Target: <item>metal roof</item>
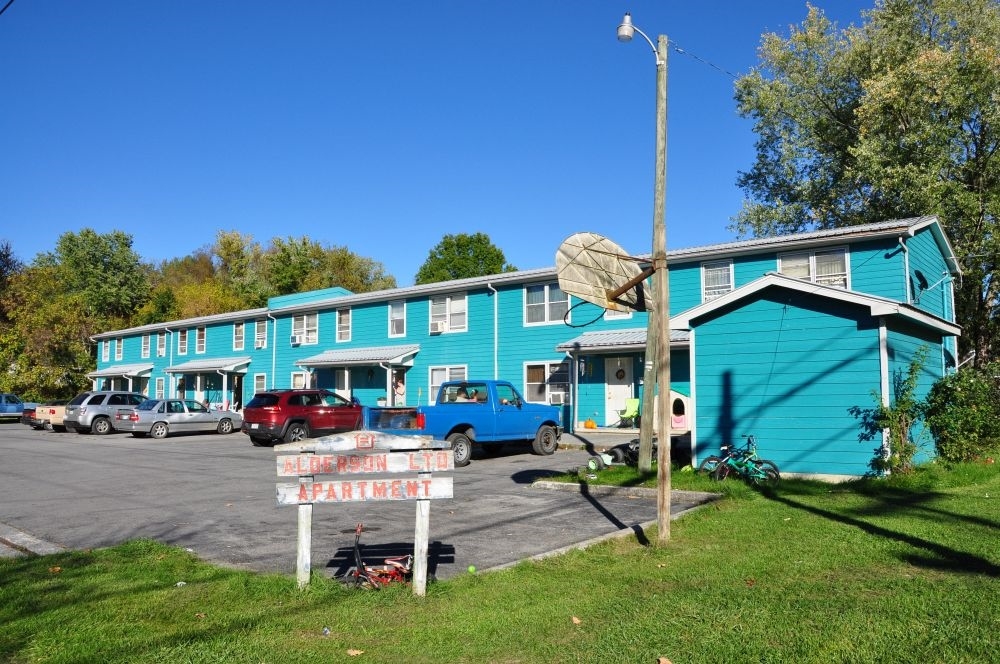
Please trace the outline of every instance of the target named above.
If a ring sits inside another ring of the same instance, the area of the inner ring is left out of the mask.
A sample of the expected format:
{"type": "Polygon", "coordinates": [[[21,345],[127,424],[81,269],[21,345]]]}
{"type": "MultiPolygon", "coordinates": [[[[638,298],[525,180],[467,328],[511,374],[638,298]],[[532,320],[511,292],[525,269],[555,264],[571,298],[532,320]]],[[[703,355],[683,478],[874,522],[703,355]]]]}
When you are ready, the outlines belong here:
{"type": "Polygon", "coordinates": [[[139,364],[114,365],[85,374],[90,378],[124,376],[137,376],[141,374],[151,372],[153,368],[153,364],[149,363],[139,364]]]}
{"type": "MultiPolygon", "coordinates": [[[[629,328],[620,330],[585,332],[579,336],[558,345],[556,349],[563,352],[573,352],[584,351],[588,352],[603,351],[624,351],[643,350],[646,346],[646,328],[629,328]]],[[[690,333],[686,330],[670,330],[670,343],[677,345],[687,344],[690,340],[690,333]]]]}
{"type": "Polygon", "coordinates": [[[338,350],[328,350],[316,355],[297,361],[297,365],[303,367],[321,367],[384,364],[400,365],[404,364],[420,351],[420,345],[407,345],[366,347],[338,350]]]}
{"type": "Polygon", "coordinates": [[[193,360],[165,368],[165,372],[170,373],[200,373],[220,371],[234,372],[241,368],[245,368],[250,362],[252,358],[243,356],[245,357],[237,357],[193,360]]]}

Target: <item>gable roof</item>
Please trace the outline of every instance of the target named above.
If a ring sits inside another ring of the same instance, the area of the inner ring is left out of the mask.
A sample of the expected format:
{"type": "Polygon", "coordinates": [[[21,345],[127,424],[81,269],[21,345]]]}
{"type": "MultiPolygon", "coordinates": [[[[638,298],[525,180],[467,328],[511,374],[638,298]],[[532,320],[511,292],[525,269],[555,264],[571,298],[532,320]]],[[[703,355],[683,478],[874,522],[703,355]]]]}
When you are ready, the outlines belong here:
{"type": "Polygon", "coordinates": [[[724,307],[738,302],[771,287],[778,287],[833,300],[849,303],[868,308],[871,316],[898,316],[918,325],[934,330],[946,336],[960,336],[962,327],[909,305],[893,300],[790,277],[780,274],[772,272],[724,295],[691,308],[671,318],[670,323],[671,328],[691,328],[694,321],[724,307]]]}

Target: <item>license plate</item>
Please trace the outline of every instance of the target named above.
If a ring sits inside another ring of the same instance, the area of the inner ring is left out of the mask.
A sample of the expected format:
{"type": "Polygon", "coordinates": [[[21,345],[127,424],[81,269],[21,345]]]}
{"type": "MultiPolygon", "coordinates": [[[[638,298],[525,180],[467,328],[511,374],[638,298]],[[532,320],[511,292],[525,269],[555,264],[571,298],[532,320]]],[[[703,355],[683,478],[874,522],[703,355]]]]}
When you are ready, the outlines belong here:
{"type": "Polygon", "coordinates": [[[251,429],[255,429],[259,427],[259,424],[257,423],[251,423],[250,426],[251,429]]]}

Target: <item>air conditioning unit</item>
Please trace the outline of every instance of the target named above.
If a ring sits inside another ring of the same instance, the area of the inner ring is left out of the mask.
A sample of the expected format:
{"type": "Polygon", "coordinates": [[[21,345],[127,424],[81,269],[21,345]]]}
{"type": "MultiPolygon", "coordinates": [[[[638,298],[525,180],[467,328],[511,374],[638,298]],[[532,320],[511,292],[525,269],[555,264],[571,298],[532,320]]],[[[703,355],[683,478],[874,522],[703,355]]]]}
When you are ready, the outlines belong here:
{"type": "Polygon", "coordinates": [[[257,339],[256,341],[255,339],[255,346],[254,344],[255,349],[262,349],[266,347],[266,343],[265,341],[261,339],[257,339]]]}
{"type": "Polygon", "coordinates": [[[430,325],[430,334],[439,334],[445,332],[447,328],[446,322],[442,321],[433,321],[430,325]]]}
{"type": "Polygon", "coordinates": [[[561,405],[565,403],[565,393],[551,393],[550,396],[550,404],[555,405],[561,405]]]}
{"type": "Polygon", "coordinates": [[[291,335],[290,340],[291,345],[300,345],[302,342],[302,336],[300,335],[291,335]]]}

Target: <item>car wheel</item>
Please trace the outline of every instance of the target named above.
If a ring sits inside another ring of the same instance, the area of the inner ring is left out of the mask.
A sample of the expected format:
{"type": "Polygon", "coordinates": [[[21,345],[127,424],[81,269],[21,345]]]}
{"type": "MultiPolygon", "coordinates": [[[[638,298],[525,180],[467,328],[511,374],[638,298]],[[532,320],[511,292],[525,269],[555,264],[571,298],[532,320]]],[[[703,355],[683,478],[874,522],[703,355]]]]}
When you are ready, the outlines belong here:
{"type": "Polygon", "coordinates": [[[234,429],[232,421],[228,418],[220,420],[217,427],[217,432],[220,434],[228,434],[232,433],[234,429]]]}
{"type": "Polygon", "coordinates": [[[293,423],[288,428],[285,435],[284,440],[286,443],[299,442],[305,439],[309,438],[309,431],[308,426],[304,423],[293,423]]]}
{"type": "Polygon", "coordinates": [[[93,433],[100,435],[105,435],[111,432],[113,428],[110,420],[104,417],[99,417],[94,420],[91,427],[93,433]]]}
{"type": "Polygon", "coordinates": [[[163,422],[157,422],[153,424],[150,433],[153,438],[160,439],[166,438],[169,432],[169,429],[167,424],[163,422]]]}
{"type": "Polygon", "coordinates": [[[551,455],[558,449],[558,439],[556,431],[552,426],[544,425],[539,428],[532,445],[533,452],[539,455],[551,455]]]}
{"type": "Polygon", "coordinates": [[[472,442],[468,436],[463,433],[453,433],[447,439],[451,444],[451,448],[453,452],[455,467],[461,467],[465,466],[470,463],[472,455],[472,442]]]}

